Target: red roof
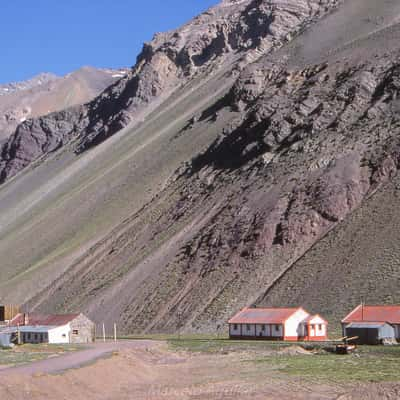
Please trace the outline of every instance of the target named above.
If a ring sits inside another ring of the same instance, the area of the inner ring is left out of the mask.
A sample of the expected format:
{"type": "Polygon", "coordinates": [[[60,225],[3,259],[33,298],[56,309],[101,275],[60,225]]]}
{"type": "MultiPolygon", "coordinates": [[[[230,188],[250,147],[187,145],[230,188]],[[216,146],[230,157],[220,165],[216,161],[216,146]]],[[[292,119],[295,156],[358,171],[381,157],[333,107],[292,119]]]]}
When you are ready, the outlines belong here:
{"type": "Polygon", "coordinates": [[[10,321],[9,326],[21,326],[25,325],[34,326],[62,326],[67,324],[78,317],[81,314],[42,314],[30,313],[26,314],[20,313],[10,321]],[[25,318],[28,319],[25,324],[25,318]]]}
{"type": "Polygon", "coordinates": [[[297,311],[301,310],[301,308],[245,308],[228,321],[229,324],[270,324],[279,324],[283,323],[297,311]]]}
{"type": "Polygon", "coordinates": [[[313,320],[314,319],[318,318],[322,320],[323,321],[327,324],[328,322],[318,314],[314,315],[311,315],[305,319],[305,322],[309,322],[313,320]]]}
{"type": "Polygon", "coordinates": [[[386,322],[394,324],[400,324],[400,305],[381,306],[377,306],[359,305],[349,314],[342,320],[343,323],[360,322],[386,322]]]}

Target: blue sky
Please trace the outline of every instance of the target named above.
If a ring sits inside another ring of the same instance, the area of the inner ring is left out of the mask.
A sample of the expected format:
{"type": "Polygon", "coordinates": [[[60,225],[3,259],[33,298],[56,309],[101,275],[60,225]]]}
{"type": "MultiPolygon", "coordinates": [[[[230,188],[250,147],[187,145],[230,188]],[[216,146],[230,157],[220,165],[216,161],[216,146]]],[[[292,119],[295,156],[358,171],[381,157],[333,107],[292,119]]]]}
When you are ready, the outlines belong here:
{"type": "Polygon", "coordinates": [[[42,72],[51,72],[62,75],[85,65],[101,67],[120,67],[133,65],[144,41],[150,40],[154,33],[176,28],[210,6],[216,4],[219,0],[41,0],[0,0],[0,13],[1,17],[0,30],[0,83],[23,80],[42,72]]]}

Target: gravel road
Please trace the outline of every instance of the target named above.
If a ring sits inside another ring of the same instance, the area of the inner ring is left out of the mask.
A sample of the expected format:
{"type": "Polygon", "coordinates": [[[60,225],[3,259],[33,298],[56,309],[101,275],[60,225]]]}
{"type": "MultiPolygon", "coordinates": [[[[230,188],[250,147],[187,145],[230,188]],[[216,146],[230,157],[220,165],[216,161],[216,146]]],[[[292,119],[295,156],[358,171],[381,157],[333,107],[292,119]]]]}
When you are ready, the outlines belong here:
{"type": "Polygon", "coordinates": [[[30,364],[21,366],[6,368],[0,370],[0,377],[12,375],[56,374],[69,369],[79,368],[85,365],[89,364],[114,352],[117,351],[129,349],[144,349],[154,347],[157,342],[146,340],[125,340],[127,341],[109,342],[98,342],[89,346],[85,345],[82,350],[65,354],[57,357],[30,363],[30,364]]]}

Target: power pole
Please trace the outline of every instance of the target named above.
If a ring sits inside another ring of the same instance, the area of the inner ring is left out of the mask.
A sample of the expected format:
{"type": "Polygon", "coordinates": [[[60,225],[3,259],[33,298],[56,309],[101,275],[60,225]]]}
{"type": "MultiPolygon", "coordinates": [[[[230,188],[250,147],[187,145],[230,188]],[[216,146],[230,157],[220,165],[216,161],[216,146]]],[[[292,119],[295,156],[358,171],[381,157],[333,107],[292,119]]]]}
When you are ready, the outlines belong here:
{"type": "Polygon", "coordinates": [[[105,330],[105,326],[104,321],[102,325],[103,337],[103,342],[107,341],[106,340],[105,330]]]}
{"type": "Polygon", "coordinates": [[[117,326],[115,322],[114,325],[114,342],[117,342],[117,326]]]}
{"type": "Polygon", "coordinates": [[[181,330],[180,332],[181,322],[182,314],[179,310],[177,315],[178,321],[178,338],[180,341],[181,337],[181,330]]]}
{"type": "Polygon", "coordinates": [[[365,299],[361,298],[361,320],[364,321],[364,300],[365,299]]]}
{"type": "Polygon", "coordinates": [[[19,324],[17,324],[17,344],[20,345],[21,345],[21,335],[19,327],[19,324]]]}

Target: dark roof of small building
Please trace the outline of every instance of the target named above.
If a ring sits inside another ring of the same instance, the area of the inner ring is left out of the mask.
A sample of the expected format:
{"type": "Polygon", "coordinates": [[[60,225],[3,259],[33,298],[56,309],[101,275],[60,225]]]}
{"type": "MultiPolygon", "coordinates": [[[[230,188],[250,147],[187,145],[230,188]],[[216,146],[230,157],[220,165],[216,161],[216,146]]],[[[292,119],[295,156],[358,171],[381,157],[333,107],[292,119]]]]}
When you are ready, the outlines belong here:
{"type": "Polygon", "coordinates": [[[245,308],[238,313],[232,318],[227,323],[234,324],[282,324],[297,311],[301,310],[301,308],[245,308]]]}
{"type": "Polygon", "coordinates": [[[28,325],[30,326],[21,326],[17,327],[17,326],[8,327],[7,329],[0,331],[0,334],[4,333],[7,334],[17,333],[18,331],[22,333],[45,333],[51,330],[59,327],[55,326],[34,326],[28,325]]]}
{"type": "Polygon", "coordinates": [[[359,305],[350,313],[342,320],[342,323],[361,322],[387,322],[393,324],[400,324],[400,305],[385,305],[381,306],[359,305]]]}
{"type": "Polygon", "coordinates": [[[384,322],[379,323],[369,322],[355,322],[347,325],[346,328],[352,328],[371,329],[377,329],[381,328],[386,325],[389,326],[390,326],[388,323],[384,322]]]}
{"type": "Polygon", "coordinates": [[[21,326],[25,325],[34,326],[62,326],[67,324],[77,318],[81,314],[43,314],[29,313],[25,314],[21,313],[14,318],[10,321],[9,326],[21,326]],[[25,322],[25,317],[27,317],[26,325],[25,322]]]}

